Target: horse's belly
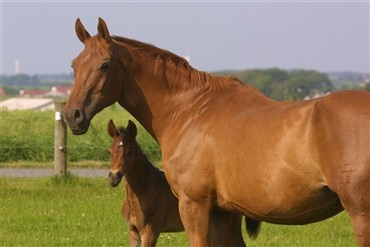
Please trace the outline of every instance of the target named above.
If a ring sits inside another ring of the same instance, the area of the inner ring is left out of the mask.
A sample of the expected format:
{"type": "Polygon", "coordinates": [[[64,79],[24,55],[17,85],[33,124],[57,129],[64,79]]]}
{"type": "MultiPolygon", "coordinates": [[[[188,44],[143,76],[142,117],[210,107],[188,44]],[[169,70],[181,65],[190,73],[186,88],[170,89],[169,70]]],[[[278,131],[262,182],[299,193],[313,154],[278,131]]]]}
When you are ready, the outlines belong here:
{"type": "Polygon", "coordinates": [[[255,201],[253,206],[249,208],[243,207],[241,202],[232,202],[233,206],[238,210],[242,209],[242,210],[246,215],[256,219],[271,223],[282,224],[307,224],[323,220],[335,215],[343,210],[343,209],[338,196],[333,192],[329,190],[327,186],[324,186],[308,194],[294,194],[292,193],[290,197],[287,197],[283,200],[272,200],[267,197],[266,200],[255,201]]]}

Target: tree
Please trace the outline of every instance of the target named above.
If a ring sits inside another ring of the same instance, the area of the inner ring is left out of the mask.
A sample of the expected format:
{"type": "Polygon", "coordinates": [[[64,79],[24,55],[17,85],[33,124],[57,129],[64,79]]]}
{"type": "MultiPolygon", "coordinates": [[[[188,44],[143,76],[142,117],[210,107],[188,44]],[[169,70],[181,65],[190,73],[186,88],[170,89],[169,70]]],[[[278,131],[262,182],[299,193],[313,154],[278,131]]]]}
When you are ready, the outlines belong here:
{"type": "Polygon", "coordinates": [[[294,70],[290,72],[272,67],[272,69],[243,71],[236,74],[242,81],[250,84],[271,98],[278,100],[301,100],[308,96],[312,96],[317,93],[324,94],[333,91],[333,86],[328,76],[325,74],[310,70],[294,70]]]}

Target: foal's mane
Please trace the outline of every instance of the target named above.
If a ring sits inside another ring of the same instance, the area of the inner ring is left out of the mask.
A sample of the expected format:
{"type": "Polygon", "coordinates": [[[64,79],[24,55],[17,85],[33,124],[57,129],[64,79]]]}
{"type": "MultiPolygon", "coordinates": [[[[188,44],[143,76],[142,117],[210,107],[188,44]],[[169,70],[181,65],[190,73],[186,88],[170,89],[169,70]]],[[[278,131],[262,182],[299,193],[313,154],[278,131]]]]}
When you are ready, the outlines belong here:
{"type": "MultiPolygon", "coordinates": [[[[143,151],[141,147],[135,139],[136,146],[144,157],[146,161],[146,162],[150,169],[157,171],[160,171],[160,169],[154,166],[150,161],[147,156],[143,151]]],[[[124,139],[127,133],[127,129],[126,128],[122,126],[118,126],[117,129],[120,135],[122,135],[122,136],[124,139]]]]}
{"type": "Polygon", "coordinates": [[[149,62],[153,62],[155,64],[150,68],[153,68],[155,73],[160,73],[166,83],[168,88],[181,88],[190,89],[194,87],[206,88],[212,90],[229,88],[233,86],[243,84],[240,80],[234,77],[230,77],[214,76],[208,73],[197,70],[191,67],[187,60],[169,51],[161,49],[153,45],[145,43],[135,40],[117,36],[112,36],[112,39],[118,44],[125,47],[127,49],[139,54],[149,62]]]}
{"type": "Polygon", "coordinates": [[[126,128],[122,126],[118,126],[117,129],[120,134],[124,134],[122,135],[125,136],[127,132],[126,128]]]}

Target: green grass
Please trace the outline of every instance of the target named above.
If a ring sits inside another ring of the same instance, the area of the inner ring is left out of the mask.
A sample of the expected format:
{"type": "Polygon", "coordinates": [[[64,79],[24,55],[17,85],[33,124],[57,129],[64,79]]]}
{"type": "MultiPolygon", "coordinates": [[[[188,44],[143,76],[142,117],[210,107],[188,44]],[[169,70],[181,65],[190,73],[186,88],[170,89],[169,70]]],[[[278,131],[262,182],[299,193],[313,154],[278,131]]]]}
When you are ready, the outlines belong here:
{"type": "MultiPolygon", "coordinates": [[[[8,178],[1,178],[1,246],[124,246],[128,246],[128,229],[122,218],[120,211],[124,193],[123,185],[113,189],[108,185],[108,181],[103,178],[90,179],[71,176],[66,179],[53,178],[32,179],[24,178],[20,179],[8,178]]],[[[186,246],[185,234],[164,234],[160,236],[159,246],[186,246]]]]}
{"type": "MultiPolygon", "coordinates": [[[[1,214],[1,246],[128,246],[128,229],[121,216],[120,209],[124,194],[123,185],[112,189],[105,178],[84,178],[71,176],[66,179],[62,179],[54,177],[32,179],[28,178],[0,178],[1,214]]],[[[263,223],[259,237],[254,242],[244,236],[249,247],[265,246],[356,246],[350,222],[346,213],[342,213],[323,222],[302,226],[286,226],[263,223]]],[[[188,246],[184,233],[168,233],[161,235],[157,246],[188,246]]]]}

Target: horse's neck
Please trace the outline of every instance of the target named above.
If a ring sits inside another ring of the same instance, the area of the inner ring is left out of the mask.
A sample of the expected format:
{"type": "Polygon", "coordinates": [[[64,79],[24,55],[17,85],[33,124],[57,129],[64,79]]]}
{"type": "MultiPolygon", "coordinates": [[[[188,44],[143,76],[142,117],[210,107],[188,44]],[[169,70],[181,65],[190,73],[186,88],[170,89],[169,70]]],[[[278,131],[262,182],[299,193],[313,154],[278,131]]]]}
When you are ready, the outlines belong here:
{"type": "Polygon", "coordinates": [[[122,79],[123,86],[122,93],[119,103],[135,117],[160,145],[162,137],[164,137],[176,118],[191,107],[195,101],[199,100],[207,93],[209,97],[204,97],[205,101],[214,96],[209,92],[209,89],[220,90],[225,87],[242,88],[242,84],[235,80],[218,77],[214,77],[204,72],[200,72],[192,68],[187,64],[188,67],[184,66],[168,65],[166,61],[159,58],[151,60],[142,55],[132,52],[132,56],[129,61],[125,63],[125,68],[121,68],[126,72],[125,78],[122,79]]]}
{"type": "MultiPolygon", "coordinates": [[[[124,86],[122,90],[122,95],[118,102],[124,108],[139,121],[142,126],[146,129],[157,142],[159,142],[160,137],[168,124],[173,114],[176,114],[175,106],[181,103],[181,97],[177,97],[177,101],[165,87],[164,83],[159,81],[161,79],[152,77],[149,75],[143,76],[141,74],[140,78],[135,78],[134,72],[131,73],[128,83],[124,78],[123,81],[124,86]],[[142,81],[142,76],[143,77],[149,78],[142,81]]],[[[138,68],[143,73],[147,72],[145,68],[138,68]]]]}
{"type": "MultiPolygon", "coordinates": [[[[119,100],[120,105],[133,115],[158,143],[160,143],[160,139],[166,131],[166,128],[171,124],[171,120],[177,115],[179,110],[184,110],[190,103],[197,93],[197,88],[182,91],[178,88],[172,88],[163,78],[163,71],[159,68],[157,72],[152,68],[156,65],[150,65],[150,61],[146,61],[141,64],[138,61],[137,64],[128,66],[132,70],[127,72],[126,78],[122,79],[123,86],[121,98],[119,100]],[[136,72],[140,70],[140,74],[136,72]]],[[[140,59],[132,58],[133,62],[140,59]]]]}
{"type": "Polygon", "coordinates": [[[135,159],[134,164],[133,164],[131,169],[126,173],[125,178],[126,178],[126,182],[130,190],[137,195],[139,195],[144,191],[145,191],[147,187],[156,176],[156,170],[145,156],[140,149],[137,150],[135,159]]]}

